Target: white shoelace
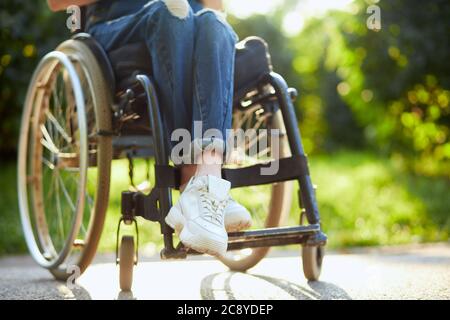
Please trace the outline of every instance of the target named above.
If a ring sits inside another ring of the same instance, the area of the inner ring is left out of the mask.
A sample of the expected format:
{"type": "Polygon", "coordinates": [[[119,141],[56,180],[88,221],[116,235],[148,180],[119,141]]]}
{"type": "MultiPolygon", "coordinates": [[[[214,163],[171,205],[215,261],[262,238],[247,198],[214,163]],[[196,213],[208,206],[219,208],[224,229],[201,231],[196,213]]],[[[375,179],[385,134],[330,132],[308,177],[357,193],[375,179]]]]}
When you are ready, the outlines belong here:
{"type": "Polygon", "coordinates": [[[222,200],[223,201],[217,200],[212,198],[208,191],[207,187],[202,187],[204,188],[199,189],[202,205],[205,210],[204,217],[209,219],[212,222],[219,225],[219,226],[223,226],[224,220],[224,212],[226,207],[228,203],[228,199],[222,200]]]}

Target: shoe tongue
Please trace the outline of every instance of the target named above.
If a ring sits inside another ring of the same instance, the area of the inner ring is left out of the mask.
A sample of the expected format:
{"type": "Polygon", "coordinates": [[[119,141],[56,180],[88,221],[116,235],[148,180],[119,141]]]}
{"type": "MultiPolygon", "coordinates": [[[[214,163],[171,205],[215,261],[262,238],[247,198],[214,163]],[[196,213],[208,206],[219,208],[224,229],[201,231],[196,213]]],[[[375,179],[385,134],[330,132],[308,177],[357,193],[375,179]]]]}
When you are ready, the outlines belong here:
{"type": "Polygon", "coordinates": [[[213,195],[219,200],[221,201],[226,199],[229,197],[229,193],[231,185],[232,184],[228,181],[224,180],[214,176],[208,175],[207,178],[208,191],[213,195]]]}

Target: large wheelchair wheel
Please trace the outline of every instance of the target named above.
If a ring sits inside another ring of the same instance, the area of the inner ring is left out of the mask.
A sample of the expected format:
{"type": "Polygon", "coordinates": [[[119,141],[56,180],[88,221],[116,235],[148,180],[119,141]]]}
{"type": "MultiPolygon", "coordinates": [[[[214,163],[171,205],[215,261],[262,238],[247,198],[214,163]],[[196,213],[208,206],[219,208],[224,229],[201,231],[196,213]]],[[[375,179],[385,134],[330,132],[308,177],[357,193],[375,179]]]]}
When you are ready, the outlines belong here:
{"type": "MultiPolygon", "coordinates": [[[[280,110],[274,113],[263,111],[261,104],[256,106],[234,111],[233,119],[233,128],[246,130],[249,129],[266,129],[268,130],[275,129],[279,130],[279,134],[270,138],[278,141],[272,141],[267,148],[267,150],[259,152],[259,157],[249,164],[263,162],[272,159],[288,157],[291,156],[290,149],[286,134],[282,115],[280,110]],[[273,152],[270,146],[278,146],[279,152],[273,152]],[[266,153],[269,159],[260,158],[261,152],[266,153]]],[[[292,181],[273,184],[268,189],[267,186],[260,186],[248,187],[253,194],[257,194],[262,196],[257,203],[250,204],[249,208],[252,213],[253,224],[253,228],[265,228],[278,227],[284,223],[289,213],[291,207],[292,193],[292,181]],[[265,214],[261,215],[255,215],[255,204],[265,214]]],[[[270,249],[269,247],[264,247],[253,249],[247,249],[236,251],[230,251],[218,259],[234,271],[239,271],[243,272],[253,267],[258,263],[266,256],[270,249]]],[[[261,139],[265,138],[265,133],[257,131],[256,135],[242,146],[246,153],[261,139]]]]}
{"type": "Polygon", "coordinates": [[[18,158],[18,187],[19,203],[22,225],[27,245],[31,254],[38,264],[47,269],[58,279],[65,280],[77,267],[80,274],[86,269],[94,257],[101,234],[108,204],[112,150],[111,137],[102,133],[111,132],[110,95],[96,58],[85,44],[76,40],[68,40],[60,45],[57,50],[48,54],[42,59],[33,76],[27,92],[22,119],[18,158]]]}

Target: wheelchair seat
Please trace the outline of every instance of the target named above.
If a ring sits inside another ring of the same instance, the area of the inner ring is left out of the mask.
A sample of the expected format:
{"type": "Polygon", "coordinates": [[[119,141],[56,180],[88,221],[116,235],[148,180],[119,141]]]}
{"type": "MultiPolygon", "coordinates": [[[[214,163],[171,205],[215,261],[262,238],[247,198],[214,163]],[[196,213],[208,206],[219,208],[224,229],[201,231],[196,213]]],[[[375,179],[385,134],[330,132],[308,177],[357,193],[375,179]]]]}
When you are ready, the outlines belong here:
{"type": "MultiPolygon", "coordinates": [[[[263,39],[256,37],[249,37],[238,43],[236,47],[235,70],[234,101],[244,98],[245,94],[255,87],[262,77],[266,75],[272,71],[272,66],[267,44],[263,39]]],[[[144,42],[139,42],[130,44],[108,52],[109,59],[116,79],[116,87],[119,91],[129,87],[130,83],[134,82],[135,75],[141,73],[146,74],[151,76],[152,72],[151,65],[151,58],[144,42]]]]}

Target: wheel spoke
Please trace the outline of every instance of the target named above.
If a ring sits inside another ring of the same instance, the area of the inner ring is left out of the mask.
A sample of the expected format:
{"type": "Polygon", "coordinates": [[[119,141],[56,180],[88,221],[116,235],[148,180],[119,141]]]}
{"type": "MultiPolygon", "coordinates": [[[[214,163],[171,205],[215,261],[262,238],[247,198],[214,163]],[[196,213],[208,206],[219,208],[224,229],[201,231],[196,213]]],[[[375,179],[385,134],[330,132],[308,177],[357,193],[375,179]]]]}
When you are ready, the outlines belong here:
{"type": "Polygon", "coordinates": [[[253,146],[258,142],[258,137],[257,133],[256,133],[252,134],[252,135],[249,140],[250,140],[246,149],[248,150],[246,151],[248,151],[252,150],[253,146]]]}
{"type": "Polygon", "coordinates": [[[44,157],[42,157],[42,160],[45,165],[51,170],[54,170],[55,169],[55,165],[49,161],[49,160],[44,157]]]}
{"type": "Polygon", "coordinates": [[[72,139],[63,128],[59,123],[53,114],[48,110],[47,110],[46,114],[48,118],[52,123],[55,129],[59,132],[66,142],[70,144],[72,141],[72,139]]]}
{"type": "Polygon", "coordinates": [[[61,239],[64,244],[65,236],[64,228],[63,221],[64,223],[63,216],[61,206],[60,198],[59,193],[59,184],[58,180],[55,181],[56,187],[56,206],[59,219],[58,228],[59,226],[59,231],[61,238],[61,239]]]}
{"type": "Polygon", "coordinates": [[[86,195],[88,202],[90,211],[91,210],[92,210],[94,203],[93,199],[89,194],[87,189],[86,191],[86,195]]]}
{"type": "Polygon", "coordinates": [[[61,116],[61,108],[62,106],[60,102],[60,86],[58,85],[59,81],[59,75],[57,75],[55,80],[55,84],[54,89],[52,92],[52,94],[54,102],[54,108],[57,113],[56,115],[57,117],[61,116]]]}
{"type": "Polygon", "coordinates": [[[44,137],[45,138],[40,139],[41,144],[45,147],[51,152],[57,154],[59,153],[59,150],[54,143],[49,134],[45,126],[45,125],[42,124],[40,127],[42,133],[44,137]]]}
{"type": "MultiPolygon", "coordinates": [[[[63,86],[60,82],[61,77],[57,75],[53,92],[53,99],[54,105],[53,105],[55,113],[54,116],[48,108],[50,115],[47,115],[49,120],[51,121],[56,130],[60,132],[60,135],[57,140],[59,146],[60,144],[61,146],[62,138],[71,140],[69,135],[64,130],[60,123],[64,123],[63,110],[61,95],[61,91],[63,86]],[[55,121],[51,118],[52,115],[55,121]]],[[[60,75],[63,77],[65,75],[60,75]]]]}
{"type": "Polygon", "coordinates": [[[81,224],[80,228],[84,236],[86,236],[87,232],[86,227],[85,228],[84,223],[81,223],[81,224]]]}
{"type": "Polygon", "coordinates": [[[266,114],[266,115],[259,117],[259,119],[258,119],[256,124],[253,126],[255,130],[258,130],[266,119],[267,119],[271,116],[270,114],[266,114]]]}
{"type": "Polygon", "coordinates": [[[76,208],[64,184],[64,182],[60,174],[58,174],[58,177],[60,184],[59,184],[72,211],[75,212],[76,210],[76,208]]]}
{"type": "Polygon", "coordinates": [[[40,139],[41,144],[51,152],[57,154],[59,151],[55,146],[47,142],[47,140],[46,140],[42,138],[43,139],[40,139]]]}
{"type": "MultiPolygon", "coordinates": [[[[68,202],[70,207],[75,214],[76,212],[76,208],[65,186],[61,176],[59,176],[59,177],[61,188],[68,202]]],[[[85,236],[86,234],[86,227],[85,227],[83,222],[82,221],[80,228],[81,226],[81,231],[82,231],[85,236]]],[[[76,182],[74,183],[78,183],[77,179],[74,178],[73,175],[70,175],[70,177],[76,182]]]]}
{"type": "MultiPolygon", "coordinates": [[[[63,186],[63,191],[68,201],[71,208],[74,213],[76,212],[76,208],[71,199],[69,193],[65,187],[62,181],[62,179],[60,176],[60,181],[63,186]]],[[[83,222],[82,222],[80,227],[83,234],[85,235],[87,234],[87,230],[83,222]]],[[[74,168],[68,169],[66,167],[65,171],[70,172],[78,172],[79,170],[78,168],[74,168]]],[[[73,181],[77,186],[78,184],[78,180],[73,176],[75,175],[71,174],[69,176],[73,181]]],[[[87,197],[88,196],[87,194],[87,190],[86,193],[87,197]]],[[[88,201],[89,205],[91,204],[88,201]]],[[[92,208],[90,205],[90,209],[92,208]]]]}
{"type": "Polygon", "coordinates": [[[79,173],[80,171],[80,169],[75,167],[72,167],[70,168],[67,167],[62,169],[66,172],[75,173],[79,173]]]}
{"type": "Polygon", "coordinates": [[[55,190],[55,186],[56,176],[57,174],[55,169],[52,174],[49,187],[46,189],[48,189],[48,193],[47,194],[46,199],[49,200],[55,190]]]}

